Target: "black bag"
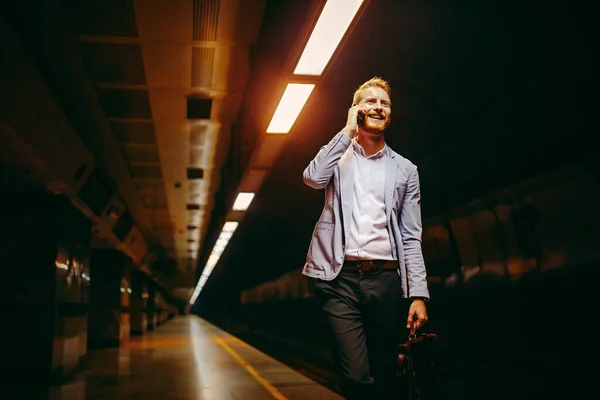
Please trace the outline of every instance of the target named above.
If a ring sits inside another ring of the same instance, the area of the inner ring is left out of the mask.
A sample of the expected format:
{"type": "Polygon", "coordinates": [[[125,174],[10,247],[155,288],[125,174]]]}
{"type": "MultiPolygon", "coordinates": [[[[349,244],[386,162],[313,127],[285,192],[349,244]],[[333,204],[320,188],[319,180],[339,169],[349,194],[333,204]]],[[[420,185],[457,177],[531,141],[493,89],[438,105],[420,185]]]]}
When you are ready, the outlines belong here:
{"type": "Polygon", "coordinates": [[[423,333],[417,336],[413,323],[413,328],[409,334],[408,341],[397,346],[397,374],[400,380],[401,390],[408,391],[408,400],[435,400],[440,399],[441,381],[438,354],[438,338],[436,334],[428,333],[423,333]]]}

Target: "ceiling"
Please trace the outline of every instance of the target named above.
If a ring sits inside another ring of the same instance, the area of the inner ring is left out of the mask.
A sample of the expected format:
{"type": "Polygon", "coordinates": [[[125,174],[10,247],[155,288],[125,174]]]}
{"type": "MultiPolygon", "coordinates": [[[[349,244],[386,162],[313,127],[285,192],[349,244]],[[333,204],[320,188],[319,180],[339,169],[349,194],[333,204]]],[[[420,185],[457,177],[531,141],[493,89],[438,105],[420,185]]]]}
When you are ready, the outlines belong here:
{"type": "Polygon", "coordinates": [[[587,129],[592,104],[579,92],[593,77],[590,47],[593,25],[584,23],[594,13],[563,4],[558,10],[541,1],[367,0],[288,135],[279,135],[275,147],[265,147],[265,131],[324,1],[320,0],[54,0],[34,19],[23,13],[22,22],[37,53],[45,76],[75,127],[117,184],[146,240],[175,262],[177,273],[165,280],[183,298],[189,297],[258,150],[274,164],[261,175],[256,195],[200,296],[200,300],[235,298],[239,291],[302,266],[312,229],[322,207],[322,193],[304,186],[300,175],[320,147],[343,126],[355,87],[375,75],[390,81],[392,88],[392,123],[386,136],[389,146],[419,166],[425,219],[491,191],[586,156],[594,150],[587,129]]]}
{"type": "Polygon", "coordinates": [[[265,0],[117,0],[86,2],[61,0],[60,8],[67,13],[66,19],[75,38],[82,61],[95,87],[98,97],[122,156],[127,164],[157,245],[163,248],[167,257],[176,260],[179,272],[171,286],[194,287],[198,251],[206,233],[214,199],[213,194],[220,185],[220,171],[228,155],[231,125],[237,117],[249,67],[250,48],[256,40],[265,0]]]}

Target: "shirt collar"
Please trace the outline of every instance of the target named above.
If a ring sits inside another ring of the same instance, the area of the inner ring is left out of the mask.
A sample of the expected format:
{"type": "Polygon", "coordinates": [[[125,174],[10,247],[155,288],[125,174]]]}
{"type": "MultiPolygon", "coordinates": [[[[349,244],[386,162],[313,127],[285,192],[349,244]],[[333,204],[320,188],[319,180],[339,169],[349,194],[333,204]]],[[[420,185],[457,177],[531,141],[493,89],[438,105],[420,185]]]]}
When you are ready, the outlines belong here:
{"type": "Polygon", "coordinates": [[[364,150],[361,145],[357,143],[357,139],[356,137],[352,139],[352,144],[354,153],[368,159],[375,159],[384,157],[389,154],[388,153],[388,148],[386,144],[384,144],[384,146],[381,150],[374,154],[370,156],[366,156],[364,150]]]}

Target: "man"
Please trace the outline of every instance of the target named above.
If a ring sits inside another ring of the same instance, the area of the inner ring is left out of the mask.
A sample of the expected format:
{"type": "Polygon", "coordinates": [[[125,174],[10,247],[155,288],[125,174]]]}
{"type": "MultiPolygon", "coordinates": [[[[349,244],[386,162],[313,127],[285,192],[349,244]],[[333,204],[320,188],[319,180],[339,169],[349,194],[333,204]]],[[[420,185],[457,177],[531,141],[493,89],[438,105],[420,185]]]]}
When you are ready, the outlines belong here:
{"type": "Polygon", "coordinates": [[[315,279],[315,291],[320,300],[333,335],[335,358],[343,378],[343,393],[350,399],[398,399],[398,393],[393,393],[393,379],[395,375],[396,345],[402,341],[398,327],[400,311],[407,298],[410,303],[406,327],[418,329],[427,321],[426,301],[430,300],[421,246],[420,183],[416,166],[389,148],[384,141],[384,132],[390,121],[391,112],[390,85],[380,78],[372,78],[355,91],[353,105],[349,110],[346,125],[328,144],[322,147],[303,173],[303,181],[314,189],[325,189],[325,205],[314,230],[303,274],[315,279]]]}

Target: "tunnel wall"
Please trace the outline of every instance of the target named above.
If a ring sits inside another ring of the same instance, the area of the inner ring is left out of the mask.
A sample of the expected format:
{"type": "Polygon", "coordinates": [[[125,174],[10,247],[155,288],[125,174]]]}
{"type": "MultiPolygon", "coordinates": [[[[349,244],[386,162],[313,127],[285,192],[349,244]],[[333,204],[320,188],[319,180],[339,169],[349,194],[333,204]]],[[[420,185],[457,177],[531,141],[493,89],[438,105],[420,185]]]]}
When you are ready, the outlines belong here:
{"type": "MultiPolygon", "coordinates": [[[[600,258],[600,174],[595,163],[589,162],[538,178],[504,190],[445,214],[424,221],[422,244],[430,285],[441,285],[447,287],[481,278],[517,282],[527,274],[548,272],[552,270],[584,266],[600,258]]],[[[298,268],[275,279],[243,291],[241,295],[241,303],[246,304],[307,298],[312,296],[311,285],[298,268]]]]}

